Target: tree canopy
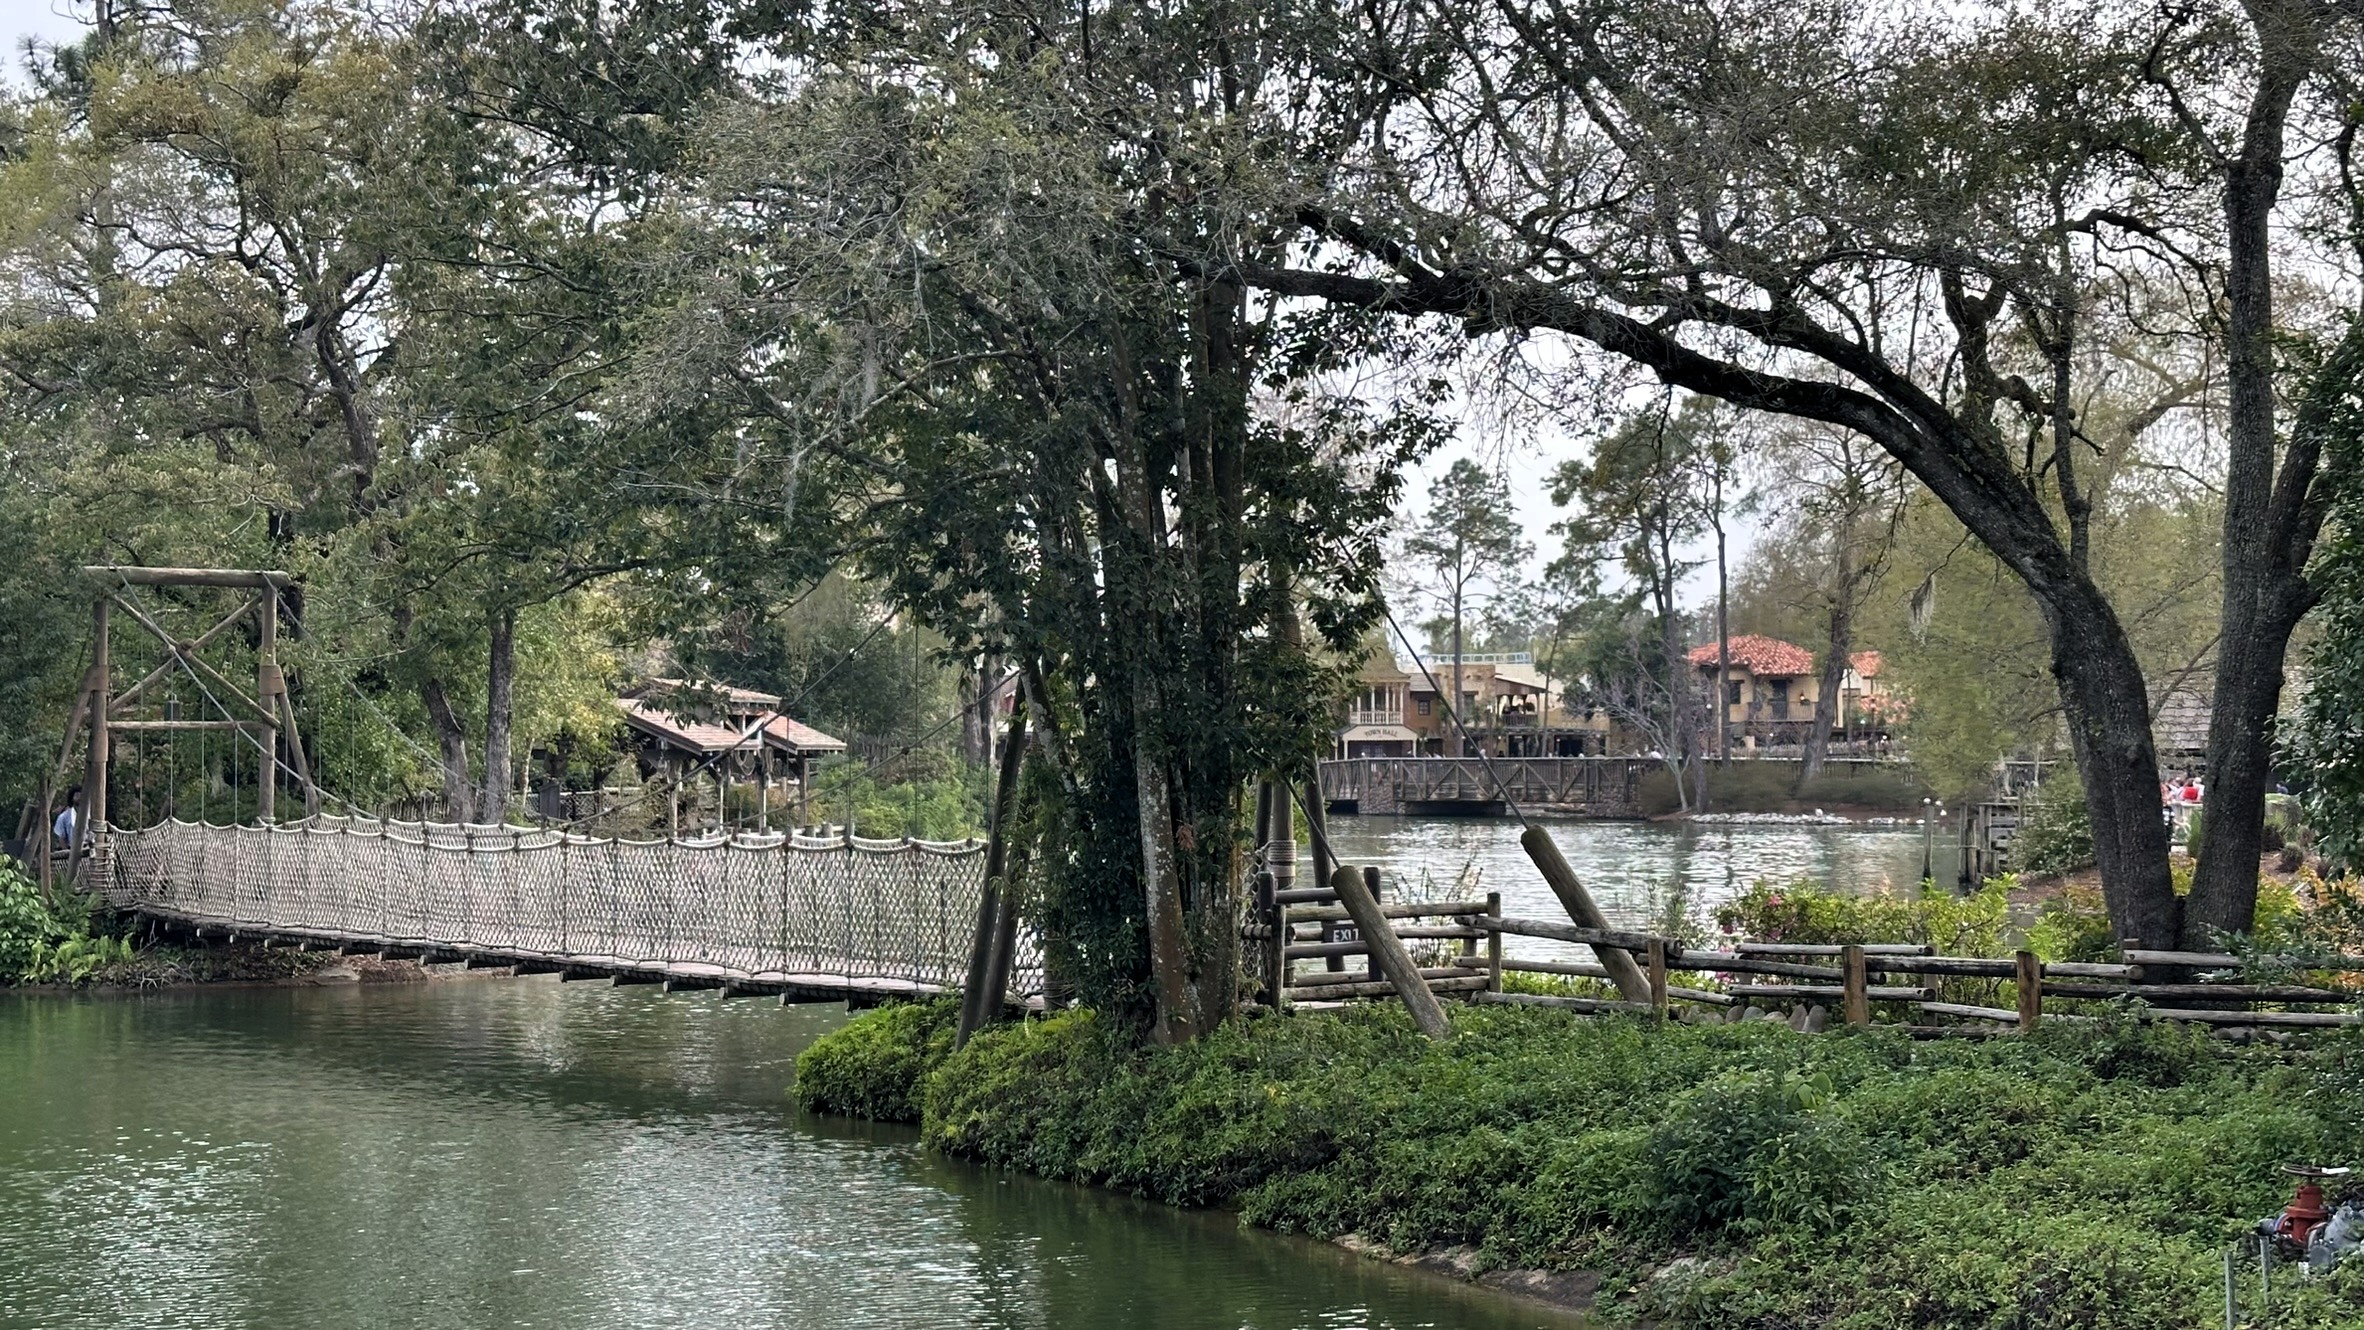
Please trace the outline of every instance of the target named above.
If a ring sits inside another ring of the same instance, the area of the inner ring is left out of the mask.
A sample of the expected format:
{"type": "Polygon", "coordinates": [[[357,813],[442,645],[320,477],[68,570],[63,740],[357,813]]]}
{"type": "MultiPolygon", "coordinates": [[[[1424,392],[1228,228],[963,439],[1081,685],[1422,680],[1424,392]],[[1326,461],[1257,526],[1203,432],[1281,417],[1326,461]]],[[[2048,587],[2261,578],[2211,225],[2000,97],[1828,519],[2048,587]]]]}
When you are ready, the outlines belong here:
{"type": "MultiPolygon", "coordinates": [[[[1792,559],[1743,574],[1739,619],[1809,602],[1828,695],[1860,629],[1928,637],[1912,666],[1922,741],[1966,783],[2009,733],[2055,727],[2079,769],[2115,930],[2157,945],[2247,927],[2286,648],[2321,594],[2338,644],[2353,522],[2337,480],[2349,441],[2361,13],[2353,0],[2055,8],[1667,0],[995,6],[954,3],[343,6],[234,0],[106,10],[84,42],[34,55],[31,84],[0,104],[1,603],[17,615],[0,730],[54,731],[75,679],[72,567],[87,562],[284,565],[304,577],[303,692],[351,796],[498,819],[535,747],[597,754],[622,675],[689,665],[915,738],[884,692],[951,709],[947,678],[1016,686],[1027,720],[1031,899],[1059,985],[1170,1040],[1209,1030],[1240,1000],[1237,927],[1254,789],[1302,786],[1380,604],[1390,528],[1420,526],[1403,553],[1438,570],[1457,624],[1475,573],[1526,561],[1501,481],[1466,461],[1446,468],[1427,524],[1400,512],[1403,474],[1482,408],[1582,441],[1555,469],[1565,559],[1527,591],[1600,700],[1660,729],[1666,756],[1700,771],[1697,683],[1677,584],[1744,474],[1778,494],[1792,559]],[[2156,688],[2211,666],[2209,837],[2188,900],[2175,893],[2157,800],[2156,688]]],[[[2294,752],[2330,771],[2345,759],[2323,702],[2294,752]]]]}

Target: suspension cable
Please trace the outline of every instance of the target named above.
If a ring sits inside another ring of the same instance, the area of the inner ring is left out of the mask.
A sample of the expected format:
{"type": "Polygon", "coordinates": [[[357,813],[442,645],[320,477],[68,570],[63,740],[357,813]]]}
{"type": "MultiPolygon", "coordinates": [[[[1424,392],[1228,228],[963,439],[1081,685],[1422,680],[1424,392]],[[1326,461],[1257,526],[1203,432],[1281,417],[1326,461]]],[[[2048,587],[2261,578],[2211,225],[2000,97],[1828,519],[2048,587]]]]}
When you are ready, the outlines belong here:
{"type": "MultiPolygon", "coordinates": [[[[1508,788],[1482,746],[1476,744],[1457,712],[1458,697],[1445,702],[1445,714],[1461,737],[1464,747],[1473,749],[1506,807],[1523,828],[1532,827],[1531,822],[1510,795],[1508,788]]],[[[1412,655],[1415,662],[1431,687],[1443,700],[1444,690],[1383,600],[1380,607],[1390,626],[1412,655]]]]}

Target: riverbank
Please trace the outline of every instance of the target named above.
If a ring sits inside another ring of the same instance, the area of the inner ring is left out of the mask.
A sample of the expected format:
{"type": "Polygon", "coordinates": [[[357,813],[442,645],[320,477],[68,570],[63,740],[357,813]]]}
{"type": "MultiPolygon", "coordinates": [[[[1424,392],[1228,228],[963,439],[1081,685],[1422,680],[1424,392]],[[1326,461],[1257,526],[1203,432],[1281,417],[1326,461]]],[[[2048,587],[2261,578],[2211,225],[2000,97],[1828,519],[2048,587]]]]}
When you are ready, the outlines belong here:
{"type": "Polygon", "coordinates": [[[75,982],[48,981],[16,985],[27,992],[111,992],[227,986],[311,986],[350,983],[413,983],[461,976],[506,975],[506,971],[461,971],[456,967],[428,967],[414,960],[386,960],[373,955],[344,955],[266,946],[257,942],[222,942],[193,945],[157,944],[135,947],[128,958],[109,961],[75,982]]]}
{"type": "MultiPolygon", "coordinates": [[[[2237,1233],[2287,1201],[2282,1162],[2349,1163],[2364,1122],[2364,1042],[2335,1037],[2293,1052],[2233,1048],[2195,1033],[2115,1021],[2014,1040],[1917,1042],[1891,1029],[1804,1036],[1772,1023],[1692,1028],[1510,1008],[1456,1008],[1454,1040],[1431,1045],[1389,1004],[1341,1012],[1248,1017],[1185,1049],[1140,1048],[1086,1011],[1001,1028],[952,1053],[943,1007],[888,1008],[856,1019],[799,1058],[796,1097],[815,1110],[920,1123],[926,1144],[949,1155],[1185,1205],[1234,1208],[1247,1223],[1321,1238],[1510,1287],[1539,1277],[1605,1325],[1827,1330],[1896,1326],[2155,1330],[2222,1325],[2222,1250],[2237,1233]]],[[[2278,1295],[2273,1325],[2351,1325],[2364,1316],[2364,1267],[2278,1295]]]]}

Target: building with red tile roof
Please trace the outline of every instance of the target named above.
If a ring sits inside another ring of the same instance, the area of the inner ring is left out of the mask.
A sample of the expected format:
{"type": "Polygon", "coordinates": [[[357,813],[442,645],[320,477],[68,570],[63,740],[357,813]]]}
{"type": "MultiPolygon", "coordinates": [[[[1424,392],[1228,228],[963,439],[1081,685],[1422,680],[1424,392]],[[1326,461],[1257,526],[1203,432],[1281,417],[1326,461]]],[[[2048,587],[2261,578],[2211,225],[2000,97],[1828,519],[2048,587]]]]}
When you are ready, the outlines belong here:
{"type": "MultiPolygon", "coordinates": [[[[1812,653],[1791,643],[1760,635],[1744,634],[1727,638],[1730,667],[1759,679],[1800,678],[1815,674],[1815,661],[1812,653]]],[[[1718,666],[1719,652],[1717,643],[1707,643],[1691,650],[1687,658],[1695,665],[1712,671],[1718,666]]]]}
{"type": "MultiPolygon", "coordinates": [[[[1810,729],[1821,687],[1820,668],[1813,652],[1793,643],[1754,634],[1729,637],[1726,648],[1729,667],[1723,698],[1727,725],[1740,747],[1751,748],[1802,743],[1810,729]]],[[[1879,651],[1851,653],[1841,680],[1833,727],[1834,744],[1881,740],[1901,713],[1900,700],[1890,693],[1881,677],[1883,664],[1879,651]]],[[[1687,657],[1712,695],[1719,661],[1718,644],[1711,642],[1689,650],[1687,657]]],[[[1705,741],[1712,746],[1716,737],[1711,733],[1705,741]]]]}

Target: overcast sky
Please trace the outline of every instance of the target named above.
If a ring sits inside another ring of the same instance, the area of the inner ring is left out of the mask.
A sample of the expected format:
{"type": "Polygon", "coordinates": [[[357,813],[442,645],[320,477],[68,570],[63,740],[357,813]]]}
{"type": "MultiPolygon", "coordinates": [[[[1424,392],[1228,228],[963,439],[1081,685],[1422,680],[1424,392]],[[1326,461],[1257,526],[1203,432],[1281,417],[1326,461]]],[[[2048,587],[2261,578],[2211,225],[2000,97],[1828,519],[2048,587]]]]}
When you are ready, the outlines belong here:
{"type": "Polygon", "coordinates": [[[76,41],[87,30],[76,16],[90,13],[90,5],[69,0],[0,0],[0,33],[5,33],[7,78],[20,84],[23,79],[22,49],[25,39],[30,38],[45,42],[76,41]]]}

